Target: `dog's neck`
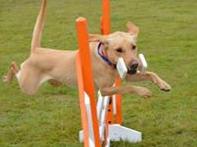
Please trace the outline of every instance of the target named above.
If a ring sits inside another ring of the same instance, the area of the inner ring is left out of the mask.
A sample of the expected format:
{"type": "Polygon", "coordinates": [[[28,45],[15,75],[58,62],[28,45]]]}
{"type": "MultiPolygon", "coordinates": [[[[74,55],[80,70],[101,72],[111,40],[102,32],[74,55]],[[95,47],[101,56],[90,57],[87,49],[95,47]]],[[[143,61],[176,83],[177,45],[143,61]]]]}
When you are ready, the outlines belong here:
{"type": "Polygon", "coordinates": [[[105,50],[103,43],[99,42],[96,46],[95,52],[97,56],[101,59],[108,65],[114,69],[116,69],[116,64],[113,64],[109,59],[105,50]]]}

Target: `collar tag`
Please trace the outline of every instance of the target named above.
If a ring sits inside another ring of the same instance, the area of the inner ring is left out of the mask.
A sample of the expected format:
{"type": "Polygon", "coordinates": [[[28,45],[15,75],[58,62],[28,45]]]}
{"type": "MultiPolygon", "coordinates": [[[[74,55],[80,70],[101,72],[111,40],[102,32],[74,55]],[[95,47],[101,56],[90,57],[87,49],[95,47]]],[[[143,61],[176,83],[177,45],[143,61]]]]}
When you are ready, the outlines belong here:
{"type": "Polygon", "coordinates": [[[124,79],[126,76],[128,71],[125,63],[123,58],[121,56],[118,60],[116,67],[118,72],[121,79],[124,79]]]}

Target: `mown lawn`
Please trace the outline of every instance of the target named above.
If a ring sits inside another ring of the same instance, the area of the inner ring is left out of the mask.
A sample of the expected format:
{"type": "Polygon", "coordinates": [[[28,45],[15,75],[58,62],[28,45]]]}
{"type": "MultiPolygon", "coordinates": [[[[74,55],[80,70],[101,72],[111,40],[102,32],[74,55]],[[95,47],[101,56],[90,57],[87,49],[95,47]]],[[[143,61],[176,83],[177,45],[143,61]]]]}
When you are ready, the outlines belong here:
{"type": "MultiPolygon", "coordinates": [[[[128,147],[132,146],[149,147],[197,147],[197,40],[197,4],[196,0],[189,0],[185,1],[177,0],[111,0],[112,18],[112,30],[126,30],[125,23],[130,19],[141,28],[141,33],[139,37],[138,48],[146,55],[149,65],[149,70],[155,71],[163,78],[170,83],[173,89],[170,93],[163,93],[156,87],[150,83],[134,83],[137,85],[144,85],[150,88],[154,94],[150,99],[144,99],[134,95],[128,95],[124,96],[123,101],[124,125],[128,127],[136,129],[143,132],[143,142],[135,144],[122,143],[113,143],[112,146],[117,147],[128,147]]],[[[46,83],[35,96],[28,96],[22,93],[19,88],[15,80],[11,85],[6,85],[0,81],[0,146],[18,146],[16,147],[39,146],[82,146],[78,141],[78,131],[81,129],[80,124],[80,114],[77,90],[66,87],[54,88],[46,83]]],[[[35,22],[39,7],[39,0],[0,0],[0,78],[5,74],[11,61],[14,60],[20,63],[29,55],[32,30],[35,22]]],[[[77,45],[76,43],[75,20],[78,16],[83,16],[88,18],[89,22],[89,31],[95,33],[99,32],[100,17],[101,13],[101,0],[49,0],[48,10],[48,14],[42,42],[43,46],[59,49],[76,49],[77,45]]]]}

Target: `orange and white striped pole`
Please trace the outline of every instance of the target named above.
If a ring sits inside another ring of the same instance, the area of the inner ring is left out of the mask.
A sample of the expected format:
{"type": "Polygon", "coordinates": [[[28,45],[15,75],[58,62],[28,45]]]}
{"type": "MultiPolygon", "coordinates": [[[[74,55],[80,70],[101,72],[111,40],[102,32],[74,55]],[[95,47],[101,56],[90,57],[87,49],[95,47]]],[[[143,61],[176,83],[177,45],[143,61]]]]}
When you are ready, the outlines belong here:
{"type": "Polygon", "coordinates": [[[92,71],[91,58],[89,49],[88,36],[88,29],[87,20],[81,17],[76,20],[76,24],[78,40],[79,50],[76,61],[78,81],[79,91],[80,103],[81,113],[81,117],[83,130],[84,146],[86,147],[90,147],[92,146],[97,147],[101,147],[100,139],[99,134],[99,128],[96,110],[95,94],[94,89],[94,85],[92,71]],[[90,107],[88,111],[86,105],[87,100],[85,99],[88,99],[89,105],[90,107]],[[91,114],[91,117],[87,116],[91,114]]]}

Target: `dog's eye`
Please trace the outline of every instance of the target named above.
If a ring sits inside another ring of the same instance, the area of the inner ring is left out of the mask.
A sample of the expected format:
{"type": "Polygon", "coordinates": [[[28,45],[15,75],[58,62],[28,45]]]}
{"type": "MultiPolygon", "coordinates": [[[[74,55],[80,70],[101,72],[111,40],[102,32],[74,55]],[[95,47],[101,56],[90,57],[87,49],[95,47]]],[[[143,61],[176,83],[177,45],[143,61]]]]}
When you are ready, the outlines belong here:
{"type": "Polygon", "coordinates": [[[133,45],[132,48],[132,50],[135,50],[136,49],[136,45],[133,45]]]}
{"type": "Polygon", "coordinates": [[[122,48],[120,48],[116,49],[117,52],[122,53],[123,52],[122,48]]]}

